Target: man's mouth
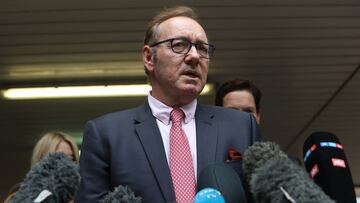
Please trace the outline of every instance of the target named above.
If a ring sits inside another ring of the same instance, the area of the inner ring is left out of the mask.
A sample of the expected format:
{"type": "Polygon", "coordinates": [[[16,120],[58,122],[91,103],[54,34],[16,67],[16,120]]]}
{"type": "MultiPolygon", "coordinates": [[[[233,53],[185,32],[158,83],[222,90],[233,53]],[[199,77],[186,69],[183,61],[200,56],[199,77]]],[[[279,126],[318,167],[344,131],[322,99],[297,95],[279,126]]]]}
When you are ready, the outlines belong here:
{"type": "Polygon", "coordinates": [[[182,74],[192,78],[198,78],[201,76],[195,71],[186,71],[182,74]]]}

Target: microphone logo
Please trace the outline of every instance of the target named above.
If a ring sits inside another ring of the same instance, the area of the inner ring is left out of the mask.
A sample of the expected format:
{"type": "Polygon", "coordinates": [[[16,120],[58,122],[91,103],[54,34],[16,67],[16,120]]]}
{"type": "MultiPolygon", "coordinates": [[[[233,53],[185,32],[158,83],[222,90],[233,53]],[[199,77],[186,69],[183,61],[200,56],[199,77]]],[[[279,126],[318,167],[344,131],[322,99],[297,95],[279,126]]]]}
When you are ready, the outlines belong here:
{"type": "Polygon", "coordinates": [[[344,160],[343,159],[333,158],[331,160],[334,167],[339,167],[346,168],[346,165],[344,160]]]}
{"type": "Polygon", "coordinates": [[[319,172],[319,168],[317,164],[315,164],[311,170],[310,173],[310,175],[313,179],[315,175],[319,172]]]}
{"type": "Polygon", "coordinates": [[[39,203],[44,201],[47,197],[51,196],[52,194],[50,191],[45,189],[46,190],[41,191],[41,192],[36,198],[33,202],[35,203],[39,203]]]}

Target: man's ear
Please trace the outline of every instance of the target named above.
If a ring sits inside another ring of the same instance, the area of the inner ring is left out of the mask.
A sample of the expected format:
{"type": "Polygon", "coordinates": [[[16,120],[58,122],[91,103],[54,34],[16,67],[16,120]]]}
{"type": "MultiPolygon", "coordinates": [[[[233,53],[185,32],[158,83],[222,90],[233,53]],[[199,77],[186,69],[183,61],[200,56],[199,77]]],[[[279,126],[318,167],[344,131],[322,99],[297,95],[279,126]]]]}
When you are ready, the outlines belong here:
{"type": "Polygon", "coordinates": [[[143,52],[142,52],[143,57],[143,61],[144,65],[148,72],[152,72],[154,68],[154,56],[153,52],[149,46],[147,45],[146,44],[143,48],[143,52]]]}

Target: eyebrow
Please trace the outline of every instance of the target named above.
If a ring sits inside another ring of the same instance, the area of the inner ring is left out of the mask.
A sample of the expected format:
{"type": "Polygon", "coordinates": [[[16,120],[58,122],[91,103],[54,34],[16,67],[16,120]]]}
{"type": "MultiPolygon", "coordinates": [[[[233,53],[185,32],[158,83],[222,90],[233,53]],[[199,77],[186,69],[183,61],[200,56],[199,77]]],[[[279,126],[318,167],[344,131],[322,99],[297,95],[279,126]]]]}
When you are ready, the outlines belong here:
{"type": "Polygon", "coordinates": [[[202,40],[198,40],[194,43],[198,43],[209,44],[209,42],[206,42],[202,40]]]}
{"type": "Polygon", "coordinates": [[[181,36],[174,36],[176,37],[171,37],[168,39],[185,39],[193,43],[196,43],[209,44],[209,42],[206,42],[202,40],[197,40],[194,42],[191,41],[189,37],[181,36]]]}

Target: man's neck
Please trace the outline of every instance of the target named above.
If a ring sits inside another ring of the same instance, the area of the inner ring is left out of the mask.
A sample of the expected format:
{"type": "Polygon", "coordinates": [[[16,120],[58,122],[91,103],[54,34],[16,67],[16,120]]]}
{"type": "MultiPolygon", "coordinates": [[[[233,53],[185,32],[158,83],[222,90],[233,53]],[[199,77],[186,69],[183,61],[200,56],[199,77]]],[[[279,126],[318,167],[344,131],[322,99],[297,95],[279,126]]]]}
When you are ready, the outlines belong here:
{"type": "Polygon", "coordinates": [[[160,94],[155,94],[152,90],[150,93],[152,97],[153,97],[164,104],[170,107],[174,108],[178,108],[186,105],[189,104],[196,99],[196,97],[184,96],[179,96],[176,98],[169,97],[158,95],[160,94]]]}

